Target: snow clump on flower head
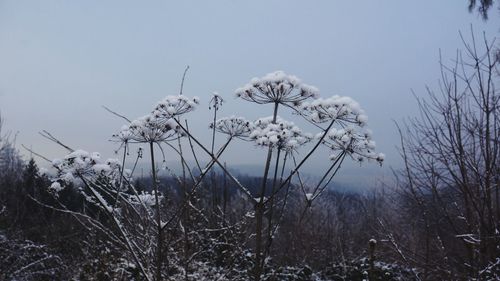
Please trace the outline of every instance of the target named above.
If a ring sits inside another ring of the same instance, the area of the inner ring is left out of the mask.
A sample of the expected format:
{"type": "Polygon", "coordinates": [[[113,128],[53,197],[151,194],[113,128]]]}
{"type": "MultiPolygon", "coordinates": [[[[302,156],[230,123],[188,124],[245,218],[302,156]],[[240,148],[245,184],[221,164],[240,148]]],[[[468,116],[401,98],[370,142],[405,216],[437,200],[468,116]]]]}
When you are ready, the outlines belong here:
{"type": "Polygon", "coordinates": [[[62,184],[73,184],[79,187],[83,183],[82,179],[92,182],[99,178],[103,179],[105,178],[112,182],[118,180],[120,176],[120,165],[117,159],[109,159],[105,161],[101,160],[100,154],[96,152],[90,153],[83,150],[75,150],[61,159],[55,159],[52,163],[53,167],[57,170],[57,174],[50,188],[57,192],[63,189],[62,184]]]}
{"type": "Polygon", "coordinates": [[[159,116],[157,117],[165,118],[169,119],[186,113],[194,110],[199,103],[199,98],[195,97],[191,99],[183,95],[179,95],[173,96],[172,95],[166,97],[156,105],[153,111],[153,114],[159,116]]]}
{"type": "Polygon", "coordinates": [[[297,108],[303,116],[316,123],[329,122],[333,120],[337,120],[355,124],[362,126],[366,125],[367,118],[360,106],[356,101],[349,97],[345,97],[336,95],[329,98],[319,98],[313,101],[304,103],[297,108]]]}
{"type": "MultiPolygon", "coordinates": [[[[371,132],[367,130],[363,132],[356,131],[353,126],[348,126],[345,128],[337,129],[333,128],[326,132],[325,138],[323,139],[323,143],[334,152],[330,156],[330,160],[335,160],[339,157],[339,152],[343,152],[350,156],[352,159],[361,163],[367,160],[374,160],[381,164],[384,160],[385,156],[384,154],[375,152],[376,144],[371,138],[371,132]]],[[[325,132],[317,134],[316,138],[321,138],[325,132]]]]}
{"type": "Polygon", "coordinates": [[[155,115],[147,115],[139,118],[133,121],[128,125],[123,126],[120,132],[114,135],[113,138],[123,142],[158,142],[176,139],[184,135],[184,133],[174,120],[170,119],[166,120],[158,118],[158,113],[155,115]]]}
{"type": "Polygon", "coordinates": [[[248,137],[254,128],[254,124],[242,117],[230,116],[232,117],[227,117],[216,120],[215,125],[212,123],[210,124],[210,128],[215,130],[221,133],[227,134],[231,137],[239,137],[241,138],[248,137]]]}
{"type": "Polygon", "coordinates": [[[297,105],[309,98],[315,98],[318,94],[318,89],[314,87],[303,83],[295,76],[286,74],[282,71],[277,71],[260,78],[253,78],[249,83],[235,91],[236,96],[245,100],[255,102],[259,104],[274,103],[297,105]]]}
{"type": "Polygon", "coordinates": [[[256,144],[260,146],[273,147],[281,150],[290,151],[296,150],[300,146],[308,142],[312,139],[312,135],[302,133],[300,129],[291,122],[284,120],[279,117],[277,117],[275,124],[272,117],[259,118],[254,123],[254,129],[249,136],[256,144]]]}
{"type": "Polygon", "coordinates": [[[129,125],[122,126],[121,131],[113,135],[113,139],[124,143],[133,142],[158,142],[176,139],[185,135],[185,133],[180,127],[172,118],[176,117],[194,110],[199,101],[197,97],[191,99],[182,95],[175,96],[167,96],[155,106],[153,111],[149,114],[132,121],[129,125]]]}

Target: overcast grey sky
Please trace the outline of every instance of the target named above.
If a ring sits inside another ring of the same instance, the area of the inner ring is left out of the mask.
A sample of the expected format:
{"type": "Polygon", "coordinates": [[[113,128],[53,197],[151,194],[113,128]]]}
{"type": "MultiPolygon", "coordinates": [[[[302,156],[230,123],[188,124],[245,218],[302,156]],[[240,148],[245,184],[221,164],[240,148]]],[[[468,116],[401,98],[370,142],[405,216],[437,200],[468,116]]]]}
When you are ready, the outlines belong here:
{"type": "MultiPolygon", "coordinates": [[[[365,110],[379,150],[387,154],[387,167],[400,165],[396,150],[398,138],[392,121],[418,114],[411,89],[419,96],[425,95],[425,84],[436,89],[439,76],[438,53],[441,48],[445,60],[451,60],[460,46],[459,30],[468,36],[471,23],[477,33],[484,31],[490,39],[498,35],[500,23],[496,7],[491,11],[490,20],[484,23],[476,13],[467,13],[467,0],[417,1],[232,1],[44,1],[0,0],[0,109],[7,129],[18,133],[17,144],[24,144],[51,158],[61,157],[65,151],[39,136],[37,132],[46,129],[72,146],[111,156],[116,145],[107,140],[125,123],[101,109],[103,104],[132,118],[147,114],[156,102],[166,95],[178,93],[181,76],[186,65],[191,66],[186,79],[184,93],[189,96],[199,95],[203,104],[189,118],[199,137],[206,135],[210,115],[207,104],[213,90],[218,92],[227,100],[219,115],[241,115],[251,118],[270,115],[270,110],[233,98],[233,91],[253,78],[277,70],[297,75],[306,83],[317,86],[325,97],[335,94],[350,96],[357,100],[365,110]]],[[[262,153],[254,153],[251,146],[232,151],[225,159],[240,164],[262,162],[262,153]]]]}

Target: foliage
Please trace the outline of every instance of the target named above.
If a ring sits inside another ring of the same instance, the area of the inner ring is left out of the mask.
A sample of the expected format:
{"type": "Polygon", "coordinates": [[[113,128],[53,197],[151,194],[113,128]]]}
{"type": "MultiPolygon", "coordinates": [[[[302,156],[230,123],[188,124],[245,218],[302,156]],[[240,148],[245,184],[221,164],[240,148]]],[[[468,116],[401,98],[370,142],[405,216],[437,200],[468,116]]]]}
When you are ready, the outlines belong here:
{"type": "Polygon", "coordinates": [[[476,7],[478,12],[484,20],[488,20],[488,12],[493,6],[494,1],[492,0],[479,0],[481,1],[473,0],[469,0],[469,4],[468,6],[469,12],[473,12],[476,7]]]}

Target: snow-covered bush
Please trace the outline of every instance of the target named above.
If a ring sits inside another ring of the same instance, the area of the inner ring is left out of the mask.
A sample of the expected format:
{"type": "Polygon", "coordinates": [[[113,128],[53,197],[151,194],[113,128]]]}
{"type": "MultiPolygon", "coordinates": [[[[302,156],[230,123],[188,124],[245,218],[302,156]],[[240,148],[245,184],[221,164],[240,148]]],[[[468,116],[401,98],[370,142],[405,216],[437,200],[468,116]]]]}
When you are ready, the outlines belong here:
{"type": "Polygon", "coordinates": [[[51,251],[48,247],[28,240],[13,239],[8,237],[4,233],[0,231],[0,280],[21,280],[25,281],[52,280],[60,278],[64,275],[65,268],[62,259],[51,251]]]}

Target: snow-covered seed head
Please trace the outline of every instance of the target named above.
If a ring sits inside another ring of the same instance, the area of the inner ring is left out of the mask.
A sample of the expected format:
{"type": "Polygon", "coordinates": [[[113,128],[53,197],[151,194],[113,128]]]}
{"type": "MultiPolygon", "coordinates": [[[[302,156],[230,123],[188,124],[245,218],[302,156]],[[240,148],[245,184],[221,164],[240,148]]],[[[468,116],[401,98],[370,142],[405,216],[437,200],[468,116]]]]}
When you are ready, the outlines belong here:
{"type": "Polygon", "coordinates": [[[249,83],[235,91],[236,97],[249,101],[255,102],[259,104],[274,103],[288,104],[290,105],[299,104],[303,101],[308,99],[317,97],[318,93],[318,89],[314,87],[303,83],[295,76],[286,74],[282,71],[277,71],[260,78],[253,78],[249,83]]]}
{"type": "Polygon", "coordinates": [[[222,105],[224,101],[220,95],[216,92],[213,92],[213,94],[212,98],[209,103],[209,110],[213,108],[217,111],[222,105]]]}
{"type": "Polygon", "coordinates": [[[272,116],[258,119],[254,123],[254,128],[250,134],[249,138],[254,141],[259,146],[273,147],[285,151],[294,151],[311,140],[313,135],[302,133],[300,129],[291,122],[284,120],[278,116],[274,124],[272,116]]]}
{"type": "Polygon", "coordinates": [[[112,135],[112,140],[118,142],[125,143],[125,144],[129,142],[133,137],[133,136],[129,127],[130,126],[124,125],[123,125],[118,133],[112,135]]]}
{"type": "Polygon", "coordinates": [[[177,95],[175,96],[168,96],[166,97],[156,105],[153,111],[153,114],[155,118],[169,119],[186,113],[194,110],[199,103],[199,98],[195,97],[191,99],[183,95],[177,95]]]}
{"type": "Polygon", "coordinates": [[[376,161],[380,163],[381,165],[385,159],[385,154],[381,153],[379,153],[376,158],[376,161]]]}
{"type": "Polygon", "coordinates": [[[113,136],[113,138],[119,141],[123,141],[140,143],[145,142],[159,142],[173,140],[184,135],[184,133],[174,120],[168,119],[158,118],[159,113],[155,111],[150,115],[143,116],[133,121],[128,125],[122,127],[121,131],[113,136]]]}
{"type": "Polygon", "coordinates": [[[336,128],[332,128],[327,132],[323,132],[316,135],[318,139],[324,136],[322,143],[332,150],[331,151],[330,160],[336,160],[342,151],[343,152],[350,156],[352,159],[360,163],[364,162],[366,160],[374,160],[381,164],[384,160],[384,154],[375,152],[376,144],[371,138],[371,132],[359,128],[359,130],[352,126],[338,129],[336,128]]]}
{"type": "Polygon", "coordinates": [[[227,117],[216,120],[215,124],[213,123],[210,124],[210,128],[215,130],[221,133],[227,134],[232,137],[244,138],[248,137],[254,128],[254,124],[242,117],[230,116],[232,117],[227,117]]]}
{"type": "Polygon", "coordinates": [[[329,122],[333,120],[337,120],[359,125],[360,126],[364,126],[367,121],[367,117],[357,102],[349,97],[344,97],[335,95],[329,98],[319,98],[309,102],[305,102],[298,107],[299,112],[305,117],[315,123],[320,123],[329,122]]]}
{"type": "Polygon", "coordinates": [[[82,178],[91,182],[100,179],[107,179],[108,182],[112,182],[118,180],[120,176],[120,171],[121,167],[117,159],[109,159],[105,161],[101,160],[100,154],[96,152],[90,153],[83,150],[77,150],[65,156],[63,159],[57,159],[53,160],[52,165],[57,171],[56,177],[52,179],[52,184],[49,188],[57,192],[63,189],[65,184],[73,184],[77,186],[82,185],[82,178]]]}
{"type": "Polygon", "coordinates": [[[121,191],[126,191],[129,187],[122,185],[122,176],[129,178],[131,177],[130,172],[126,170],[122,172],[122,167],[117,159],[113,159],[101,160],[100,154],[95,152],[91,153],[81,150],[76,150],[67,155],[62,159],[57,159],[52,162],[53,167],[57,170],[57,174],[51,179],[52,183],[48,189],[56,195],[65,188],[71,186],[84,197],[86,201],[108,212],[112,212],[119,207],[114,200],[115,197],[107,195],[113,194],[119,191],[122,198],[135,196],[130,193],[121,191]]]}

